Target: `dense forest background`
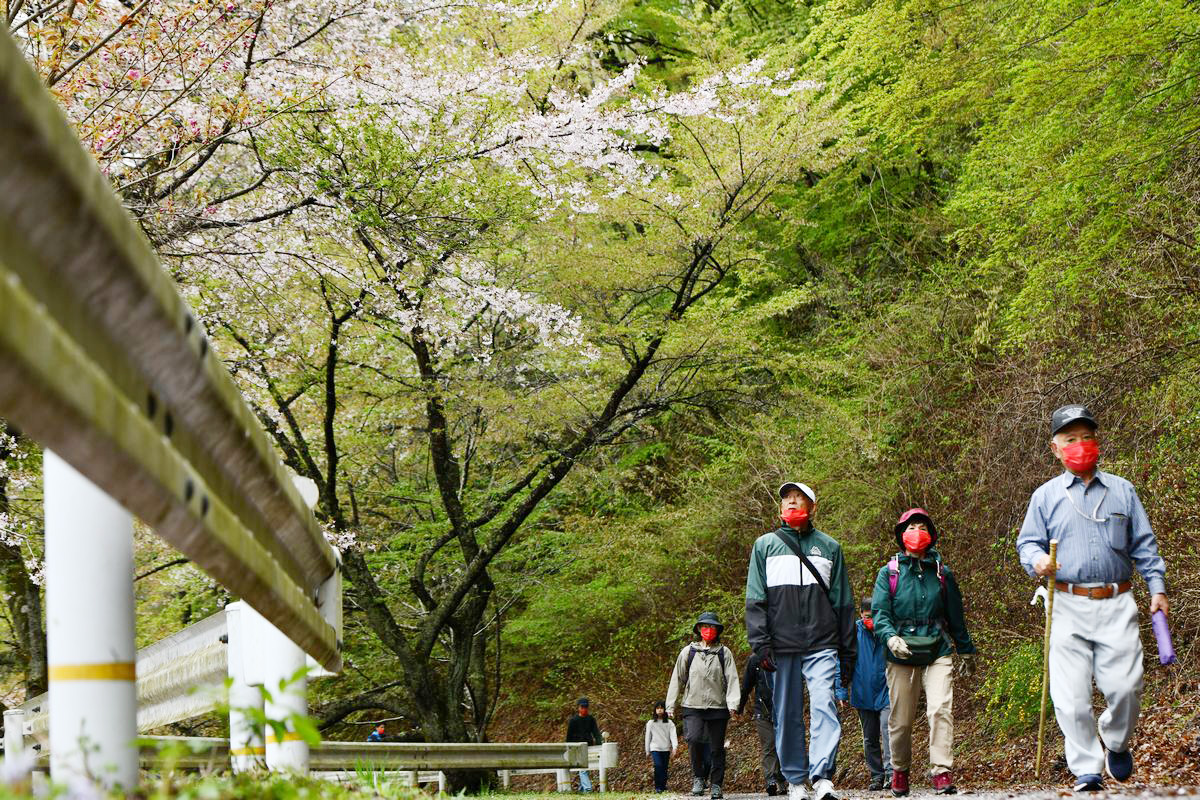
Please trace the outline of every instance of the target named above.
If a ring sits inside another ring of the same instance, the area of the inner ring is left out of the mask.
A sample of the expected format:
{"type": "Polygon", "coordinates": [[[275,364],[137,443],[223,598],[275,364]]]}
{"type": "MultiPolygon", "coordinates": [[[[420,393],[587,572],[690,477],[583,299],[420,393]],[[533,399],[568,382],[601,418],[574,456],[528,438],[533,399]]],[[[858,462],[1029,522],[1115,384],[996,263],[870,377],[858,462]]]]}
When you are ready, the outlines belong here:
{"type": "MultiPolygon", "coordinates": [[[[1036,712],[1041,620],[1013,545],[1031,490],[1058,470],[1047,447],[1049,411],[1066,402],[1086,402],[1102,420],[1102,467],[1133,480],[1153,520],[1166,561],[1178,665],[1160,670],[1149,639],[1146,715],[1135,749],[1143,779],[1200,782],[1200,624],[1200,238],[1200,13],[1191,2],[852,0],[565,0],[514,7],[465,4],[459,13],[402,8],[377,25],[360,6],[172,5],[141,12],[167,32],[182,17],[197,27],[172,50],[226,59],[220,82],[183,57],[156,60],[198,77],[181,94],[204,112],[163,132],[152,70],[120,64],[124,85],[76,65],[114,24],[102,1],[43,10],[9,2],[8,20],[191,300],[289,465],[323,487],[318,514],[348,562],[346,674],[314,685],[312,711],[332,738],[362,738],[375,718],[414,738],[556,739],[580,693],[624,750],[619,788],[650,788],[639,732],[699,611],[716,610],[739,657],[746,558],[753,538],[774,525],[780,480],[804,480],[819,496],[816,525],[844,543],[857,598],[892,551],[891,522],[907,506],[929,508],[941,531],[940,550],[959,578],[984,667],[956,696],[965,783],[1025,781],[1036,712]],[[351,92],[317,68],[367,78],[351,92]],[[255,94],[298,73],[305,85],[255,94]],[[132,144],[153,129],[168,145],[132,144]],[[226,55],[250,30],[259,43],[226,55]]],[[[0,480],[10,704],[45,681],[40,637],[38,448],[10,430],[0,480]]],[[[225,594],[143,531],[139,543],[140,640],[146,643],[219,609],[225,594]]],[[[753,730],[738,725],[732,788],[756,788],[753,730]]],[[[841,758],[849,782],[863,779],[851,717],[841,758]]]]}

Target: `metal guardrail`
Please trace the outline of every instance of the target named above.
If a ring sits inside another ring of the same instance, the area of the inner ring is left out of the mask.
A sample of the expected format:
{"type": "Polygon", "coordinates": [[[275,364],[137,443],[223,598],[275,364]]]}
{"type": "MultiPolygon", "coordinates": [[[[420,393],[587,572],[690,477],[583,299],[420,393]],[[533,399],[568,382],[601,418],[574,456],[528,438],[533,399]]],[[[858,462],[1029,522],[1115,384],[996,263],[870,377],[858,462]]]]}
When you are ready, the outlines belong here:
{"type": "Polygon", "coordinates": [[[334,742],[328,741],[312,749],[310,765],[313,770],[339,769],[359,763],[371,767],[405,770],[435,770],[480,768],[487,769],[549,767],[560,768],[581,767],[587,764],[587,745],[582,743],[379,743],[334,742]]]}
{"type": "MultiPolygon", "coordinates": [[[[456,769],[584,768],[588,762],[587,746],[581,743],[369,743],[324,741],[310,750],[310,768],[314,771],[340,771],[361,767],[365,769],[433,771],[456,769]]],[[[225,767],[229,762],[229,743],[227,739],[202,737],[145,737],[139,741],[142,767],[160,767],[166,762],[180,768],[225,767]]]]}
{"type": "MultiPolygon", "coordinates": [[[[227,636],[226,613],[221,611],[138,651],[136,662],[138,711],[137,716],[137,730],[144,731],[191,718],[215,710],[228,673],[227,646],[222,639],[227,636]]],[[[23,733],[44,741],[48,728],[50,693],[44,693],[28,700],[18,707],[26,712],[23,733]]]]}
{"type": "Polygon", "coordinates": [[[202,328],[47,91],[23,59],[7,28],[0,31],[0,257],[0,414],[51,449],[231,591],[238,594],[328,670],[340,670],[340,586],[335,593],[337,559],[275,453],[269,439],[210,346],[202,328]]]}
{"type": "Polygon", "coordinates": [[[587,764],[568,768],[554,768],[550,767],[501,769],[500,776],[503,788],[509,789],[512,776],[556,773],[557,790],[561,792],[571,792],[571,784],[570,771],[597,770],[599,790],[603,792],[608,791],[607,770],[617,767],[618,753],[618,746],[616,742],[607,742],[597,746],[588,746],[587,751],[587,764]]]}

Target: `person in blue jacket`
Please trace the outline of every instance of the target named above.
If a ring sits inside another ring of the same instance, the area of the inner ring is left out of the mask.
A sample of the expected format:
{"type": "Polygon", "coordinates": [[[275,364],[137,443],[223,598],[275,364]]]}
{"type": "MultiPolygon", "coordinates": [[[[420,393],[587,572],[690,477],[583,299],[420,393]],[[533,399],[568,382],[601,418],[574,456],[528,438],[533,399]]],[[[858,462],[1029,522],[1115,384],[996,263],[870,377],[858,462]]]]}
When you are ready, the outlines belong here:
{"type": "Polygon", "coordinates": [[[892,769],[888,728],[890,702],[885,670],[885,657],[883,647],[875,637],[871,600],[865,598],[861,603],[860,618],[857,623],[858,656],[850,688],[849,702],[857,711],[862,728],[864,757],[871,776],[870,791],[879,791],[890,785],[892,769]]]}

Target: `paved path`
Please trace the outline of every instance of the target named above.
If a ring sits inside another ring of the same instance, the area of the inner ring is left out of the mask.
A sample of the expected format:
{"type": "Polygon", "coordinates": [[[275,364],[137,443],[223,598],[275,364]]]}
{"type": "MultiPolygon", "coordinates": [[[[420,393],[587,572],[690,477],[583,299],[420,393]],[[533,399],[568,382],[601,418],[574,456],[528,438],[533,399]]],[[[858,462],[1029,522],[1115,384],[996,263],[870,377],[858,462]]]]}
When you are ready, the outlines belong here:
{"type": "MultiPolygon", "coordinates": [[[[974,800],[1059,800],[1065,797],[1078,797],[1082,800],[1102,800],[1109,797],[1137,798],[1141,800],[1171,800],[1182,797],[1200,797],[1200,786],[1176,787],[1128,785],[1101,793],[1076,795],[1065,786],[1052,789],[1031,789],[1015,786],[1010,792],[990,789],[976,791],[960,790],[959,795],[969,797],[974,800]]],[[[892,800],[890,792],[873,792],[852,789],[839,792],[839,800],[892,800]]],[[[727,793],[724,797],[728,800],[768,800],[766,793],[727,793]]],[[[662,798],[676,800],[708,800],[707,795],[693,799],[690,794],[677,794],[663,793],[662,798]]],[[[908,798],[920,798],[927,800],[942,798],[931,791],[917,791],[911,793],[908,798]]],[[[786,796],[780,796],[779,800],[786,800],[786,796]]]]}

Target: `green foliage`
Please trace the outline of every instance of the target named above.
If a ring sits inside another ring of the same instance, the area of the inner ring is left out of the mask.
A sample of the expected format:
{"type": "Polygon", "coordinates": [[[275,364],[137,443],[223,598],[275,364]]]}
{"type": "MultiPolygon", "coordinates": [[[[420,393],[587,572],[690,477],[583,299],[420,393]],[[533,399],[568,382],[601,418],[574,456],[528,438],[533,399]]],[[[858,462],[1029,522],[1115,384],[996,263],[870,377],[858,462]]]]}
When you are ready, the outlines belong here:
{"type": "Polygon", "coordinates": [[[1200,442],[1194,377],[1200,365],[1199,173],[1193,140],[1200,123],[1199,15],[1188,3],[1096,4],[1074,0],[1034,3],[830,0],[811,4],[630,2],[608,27],[636,41],[629,47],[672,80],[687,81],[689,66],[722,50],[753,54],[822,82],[825,96],[853,131],[848,158],[780,189],[772,215],[755,223],[765,245],[759,261],[712,308],[722,321],[739,314],[738,336],[758,358],[753,367],[733,374],[738,390],[706,419],[672,419],[625,459],[653,451],[653,478],[614,455],[585,493],[575,492],[560,502],[607,532],[612,548],[566,542],[571,561],[512,622],[515,673],[525,682],[525,659],[558,663],[550,635],[527,636],[543,620],[585,631],[563,657],[586,680],[613,680],[624,669],[665,686],[664,663],[688,635],[691,615],[709,603],[734,617],[725,639],[740,647],[737,598],[748,544],[773,520],[772,482],[796,476],[816,487],[821,503],[816,522],[844,542],[855,590],[863,590],[891,549],[890,522],[903,507],[925,505],[940,522],[943,552],[963,587],[972,632],[985,651],[1000,648],[999,665],[978,697],[989,729],[1001,737],[1028,731],[1040,698],[1040,647],[1012,646],[1006,621],[1040,631],[1012,545],[1030,490],[1057,469],[1045,454],[1044,425],[1049,409],[1073,399],[1092,403],[1105,420],[1105,466],[1136,481],[1149,508],[1171,569],[1196,571],[1194,466],[1200,442]],[[659,658],[611,668],[594,644],[632,629],[659,658]],[[598,614],[570,594],[573,577],[583,573],[610,592],[598,614]]]}
{"type": "MultiPolygon", "coordinates": [[[[980,691],[986,702],[983,713],[984,722],[999,740],[1025,734],[1038,725],[1042,680],[1042,648],[1038,642],[1024,642],[1014,646],[998,659],[980,691]]],[[[1048,713],[1052,715],[1052,707],[1048,705],[1048,713]]]]}

